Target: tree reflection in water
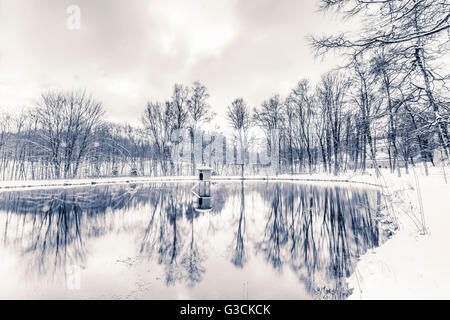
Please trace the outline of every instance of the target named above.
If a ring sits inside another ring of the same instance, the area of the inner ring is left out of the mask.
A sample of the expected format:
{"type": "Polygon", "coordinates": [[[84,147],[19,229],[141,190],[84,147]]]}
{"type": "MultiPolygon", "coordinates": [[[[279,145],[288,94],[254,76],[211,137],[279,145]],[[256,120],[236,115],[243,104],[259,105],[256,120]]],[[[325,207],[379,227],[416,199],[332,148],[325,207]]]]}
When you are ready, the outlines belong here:
{"type": "Polygon", "coordinates": [[[198,214],[193,208],[192,183],[168,183],[137,185],[126,185],[0,193],[0,226],[3,237],[2,245],[10,248],[28,262],[28,273],[38,276],[63,274],[67,265],[85,265],[87,257],[95,258],[86,245],[100,238],[123,234],[131,235],[136,246],[135,255],[143,264],[162,266],[164,283],[168,286],[184,284],[191,288],[202,282],[206,271],[217,272],[208,268],[208,262],[226,254],[216,253],[225,237],[213,237],[219,232],[231,235],[231,254],[228,261],[220,262],[223,266],[220,272],[226,272],[230,268],[247,269],[249,261],[259,254],[272,266],[275,274],[282,274],[286,268],[290,269],[305,286],[310,296],[318,296],[322,298],[345,298],[348,293],[345,278],[353,272],[356,259],[370,248],[378,246],[382,242],[375,217],[380,206],[376,190],[370,190],[289,183],[215,183],[212,188],[212,211],[198,214]],[[211,228],[212,217],[218,222],[211,228]]]}
{"type": "Polygon", "coordinates": [[[369,202],[368,192],[351,190],[337,187],[319,187],[289,184],[275,186],[273,191],[264,191],[266,200],[271,192],[273,195],[263,241],[257,243],[257,248],[276,269],[280,269],[283,265],[289,265],[306,286],[311,295],[318,295],[323,298],[343,299],[349,293],[344,279],[352,273],[355,260],[368,249],[379,245],[380,238],[374,213],[370,213],[374,204],[369,202]]]}
{"type": "Polygon", "coordinates": [[[193,203],[189,203],[186,213],[187,219],[191,225],[190,244],[183,257],[182,262],[183,265],[187,274],[187,278],[188,284],[191,287],[195,286],[195,284],[201,281],[202,275],[205,271],[204,267],[201,265],[204,260],[199,251],[198,245],[195,241],[195,231],[194,233],[195,218],[199,215],[194,209],[193,203]]]}
{"type": "Polygon", "coordinates": [[[234,265],[240,268],[243,268],[246,262],[246,256],[244,240],[246,226],[245,209],[245,199],[244,182],[241,182],[240,203],[239,217],[237,224],[237,230],[235,236],[235,248],[233,252],[233,255],[231,260],[234,265]]]}

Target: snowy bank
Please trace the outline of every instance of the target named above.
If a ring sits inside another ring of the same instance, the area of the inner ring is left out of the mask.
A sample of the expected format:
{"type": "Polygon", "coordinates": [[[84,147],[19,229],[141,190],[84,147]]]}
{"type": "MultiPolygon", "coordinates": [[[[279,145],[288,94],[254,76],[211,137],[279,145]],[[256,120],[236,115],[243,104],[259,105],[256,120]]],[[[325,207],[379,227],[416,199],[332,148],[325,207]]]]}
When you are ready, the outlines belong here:
{"type": "Polygon", "coordinates": [[[360,258],[355,271],[348,280],[350,287],[354,289],[353,293],[348,299],[450,299],[450,255],[447,246],[450,241],[450,184],[446,183],[442,168],[436,168],[430,171],[430,176],[425,176],[416,169],[421,197],[417,191],[417,186],[413,172],[400,178],[390,174],[384,173],[386,184],[393,194],[395,213],[397,217],[398,227],[393,236],[381,246],[370,251],[360,258]],[[420,221],[420,197],[422,202],[425,224],[428,234],[423,234],[419,231],[420,221]]]}
{"type": "MultiPolygon", "coordinates": [[[[0,191],[7,191],[31,189],[50,188],[75,187],[98,185],[119,184],[141,183],[164,182],[186,182],[188,181],[195,182],[199,180],[196,176],[170,176],[156,177],[144,176],[142,177],[114,177],[100,178],[78,179],[41,180],[11,181],[0,181],[0,191]]],[[[298,175],[260,176],[245,176],[243,181],[281,181],[326,182],[342,182],[378,186],[377,182],[369,175],[353,175],[349,174],[336,176],[330,176],[326,174],[300,174],[298,175]]],[[[239,176],[213,176],[211,180],[217,182],[224,181],[240,181],[243,179],[239,176]]]]}
{"type": "Polygon", "coordinates": [[[191,181],[196,178],[188,176],[184,177],[166,176],[168,177],[119,177],[101,178],[79,179],[70,179],[48,180],[37,180],[15,181],[0,181],[0,191],[7,191],[31,189],[51,188],[72,187],[76,187],[97,185],[118,184],[143,183],[150,182],[160,182],[183,181],[191,181]]]}

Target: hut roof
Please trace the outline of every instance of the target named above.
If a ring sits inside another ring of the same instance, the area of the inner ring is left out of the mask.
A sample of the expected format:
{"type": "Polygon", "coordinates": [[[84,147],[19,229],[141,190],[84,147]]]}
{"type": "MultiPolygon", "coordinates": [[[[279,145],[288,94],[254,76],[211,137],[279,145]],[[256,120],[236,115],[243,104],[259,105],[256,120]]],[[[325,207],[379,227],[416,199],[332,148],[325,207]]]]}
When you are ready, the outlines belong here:
{"type": "Polygon", "coordinates": [[[207,170],[212,171],[212,168],[208,166],[200,166],[196,168],[198,169],[196,170],[200,170],[204,171],[207,170]]]}

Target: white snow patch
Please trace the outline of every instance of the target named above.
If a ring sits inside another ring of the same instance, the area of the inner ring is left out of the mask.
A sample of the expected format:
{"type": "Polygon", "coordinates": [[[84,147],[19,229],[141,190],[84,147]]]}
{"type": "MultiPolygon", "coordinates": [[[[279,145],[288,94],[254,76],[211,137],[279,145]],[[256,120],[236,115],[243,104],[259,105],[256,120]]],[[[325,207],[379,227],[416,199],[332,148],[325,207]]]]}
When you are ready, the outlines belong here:
{"type": "Polygon", "coordinates": [[[394,175],[383,173],[386,179],[386,183],[392,191],[395,187],[395,191],[404,202],[394,204],[399,224],[399,228],[391,239],[381,246],[362,256],[353,275],[348,278],[349,286],[355,289],[349,299],[450,299],[450,254],[447,246],[450,242],[450,207],[448,199],[450,195],[450,184],[446,183],[442,170],[436,167],[428,176],[418,173],[419,184],[422,198],[425,221],[428,233],[423,236],[410,216],[414,216],[419,220],[420,211],[419,199],[413,173],[399,178],[394,175]]]}

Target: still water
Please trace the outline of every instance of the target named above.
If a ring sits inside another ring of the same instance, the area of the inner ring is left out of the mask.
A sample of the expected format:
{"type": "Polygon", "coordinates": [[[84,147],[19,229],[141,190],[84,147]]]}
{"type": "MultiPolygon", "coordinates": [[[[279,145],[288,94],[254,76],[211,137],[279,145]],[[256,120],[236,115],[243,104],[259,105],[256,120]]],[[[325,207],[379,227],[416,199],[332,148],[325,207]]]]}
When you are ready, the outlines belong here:
{"type": "Polygon", "coordinates": [[[0,193],[0,298],[78,299],[344,299],[351,292],[345,280],[354,270],[357,259],[369,249],[380,245],[384,240],[376,218],[380,205],[379,194],[376,189],[314,184],[266,182],[223,182],[211,185],[211,209],[197,210],[198,200],[191,190],[196,187],[194,182],[165,183],[19,191],[0,193]]]}

